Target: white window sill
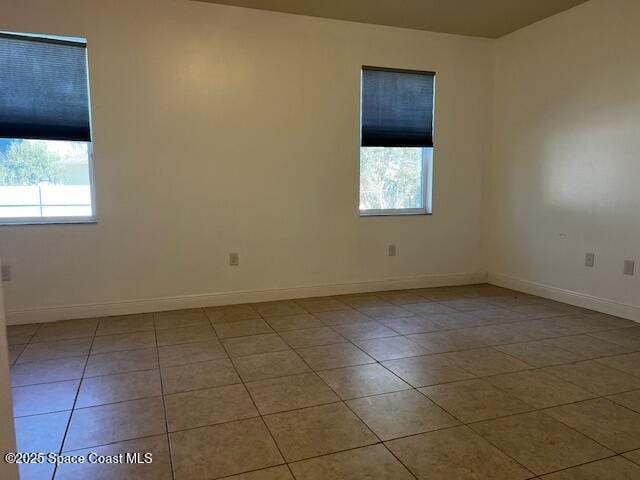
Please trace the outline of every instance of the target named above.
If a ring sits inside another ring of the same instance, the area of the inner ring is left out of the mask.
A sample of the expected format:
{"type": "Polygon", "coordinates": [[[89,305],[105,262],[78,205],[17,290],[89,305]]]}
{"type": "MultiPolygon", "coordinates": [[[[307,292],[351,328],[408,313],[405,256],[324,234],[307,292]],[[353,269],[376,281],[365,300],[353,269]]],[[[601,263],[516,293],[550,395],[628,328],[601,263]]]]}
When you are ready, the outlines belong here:
{"type": "Polygon", "coordinates": [[[39,217],[35,218],[0,218],[0,226],[18,226],[41,225],[45,225],[90,224],[97,224],[97,221],[95,217],[58,217],[42,218],[39,217]]]}

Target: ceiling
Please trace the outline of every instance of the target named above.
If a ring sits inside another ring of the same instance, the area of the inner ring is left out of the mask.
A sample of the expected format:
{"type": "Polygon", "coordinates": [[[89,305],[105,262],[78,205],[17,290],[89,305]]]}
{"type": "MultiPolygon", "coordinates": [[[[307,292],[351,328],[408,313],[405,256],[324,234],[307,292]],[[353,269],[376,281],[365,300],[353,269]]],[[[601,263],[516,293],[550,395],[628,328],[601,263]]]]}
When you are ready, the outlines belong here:
{"type": "Polygon", "coordinates": [[[582,3],[588,0],[198,0],[208,2],[311,16],[346,20],[373,24],[386,25],[432,31],[493,38],[499,37],[582,3]]]}

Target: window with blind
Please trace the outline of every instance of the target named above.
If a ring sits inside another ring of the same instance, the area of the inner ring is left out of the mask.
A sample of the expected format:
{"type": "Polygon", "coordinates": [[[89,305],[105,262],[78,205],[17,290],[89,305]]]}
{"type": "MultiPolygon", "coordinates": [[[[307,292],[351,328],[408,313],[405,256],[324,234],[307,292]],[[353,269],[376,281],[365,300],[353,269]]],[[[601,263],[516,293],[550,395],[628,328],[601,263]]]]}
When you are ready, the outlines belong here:
{"type": "Polygon", "coordinates": [[[0,32],[0,224],[90,222],[95,220],[91,152],[91,131],[87,48],[85,39],[54,36],[0,32]]]}
{"type": "Polygon", "coordinates": [[[360,160],[360,215],[406,215],[431,213],[431,193],[433,149],[433,123],[435,74],[430,72],[379,68],[366,66],[362,68],[361,85],[361,137],[360,160]]]}

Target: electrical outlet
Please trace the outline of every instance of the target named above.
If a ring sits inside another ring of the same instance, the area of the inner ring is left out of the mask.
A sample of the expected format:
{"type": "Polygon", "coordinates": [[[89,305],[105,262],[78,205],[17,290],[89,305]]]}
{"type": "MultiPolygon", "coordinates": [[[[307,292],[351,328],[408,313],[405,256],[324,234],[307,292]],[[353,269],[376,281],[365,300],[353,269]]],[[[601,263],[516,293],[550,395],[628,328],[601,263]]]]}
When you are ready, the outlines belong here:
{"type": "Polygon", "coordinates": [[[594,267],[595,263],[595,253],[587,253],[585,256],[585,266],[588,267],[594,267]]]}
{"type": "Polygon", "coordinates": [[[11,267],[8,265],[3,265],[1,268],[1,278],[2,282],[10,282],[11,280],[11,267]]]}
{"type": "Polygon", "coordinates": [[[393,257],[395,257],[397,254],[397,248],[395,244],[392,244],[388,246],[388,256],[393,257]]]}
{"type": "Polygon", "coordinates": [[[635,262],[632,260],[625,260],[624,263],[624,274],[626,275],[633,276],[634,274],[635,266],[635,262]]]}
{"type": "Polygon", "coordinates": [[[230,253],[229,256],[229,265],[232,266],[239,266],[239,254],[237,253],[230,253]]]}

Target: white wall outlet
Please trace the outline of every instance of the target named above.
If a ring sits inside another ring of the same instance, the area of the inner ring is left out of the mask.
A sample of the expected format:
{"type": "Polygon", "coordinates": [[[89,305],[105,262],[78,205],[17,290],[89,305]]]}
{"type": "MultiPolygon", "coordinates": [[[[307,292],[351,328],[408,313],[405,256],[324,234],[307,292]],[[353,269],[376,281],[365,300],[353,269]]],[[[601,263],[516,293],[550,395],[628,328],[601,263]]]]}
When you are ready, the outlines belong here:
{"type": "Polygon", "coordinates": [[[588,267],[594,267],[595,263],[595,253],[587,253],[585,256],[585,266],[588,267]]]}
{"type": "Polygon", "coordinates": [[[631,260],[625,260],[624,263],[624,274],[627,275],[632,276],[634,275],[635,267],[635,261],[631,260]]]}
{"type": "Polygon", "coordinates": [[[229,265],[232,266],[239,266],[239,254],[237,253],[230,253],[229,256],[229,265]]]}
{"type": "Polygon", "coordinates": [[[1,278],[2,282],[10,282],[11,280],[11,267],[8,265],[3,265],[1,268],[1,278]]]}
{"type": "Polygon", "coordinates": [[[395,257],[397,254],[397,248],[395,244],[392,244],[388,246],[388,256],[393,257],[395,257]]]}

